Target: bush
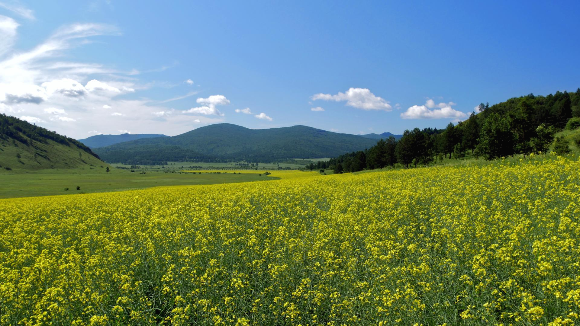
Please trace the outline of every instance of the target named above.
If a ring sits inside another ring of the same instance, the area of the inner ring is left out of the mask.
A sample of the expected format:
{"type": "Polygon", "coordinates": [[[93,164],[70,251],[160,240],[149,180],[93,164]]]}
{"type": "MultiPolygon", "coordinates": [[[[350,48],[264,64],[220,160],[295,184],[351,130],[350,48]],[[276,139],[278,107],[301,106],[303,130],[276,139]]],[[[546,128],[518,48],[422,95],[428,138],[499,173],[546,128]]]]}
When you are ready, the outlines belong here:
{"type": "Polygon", "coordinates": [[[561,136],[556,138],[554,146],[554,151],[555,151],[557,155],[562,155],[570,153],[571,151],[569,147],[569,141],[565,139],[565,138],[561,136]]]}
{"type": "Polygon", "coordinates": [[[573,138],[573,141],[580,150],[580,134],[579,134],[577,135],[573,138]]]}
{"type": "Polygon", "coordinates": [[[569,119],[566,125],[565,129],[568,130],[574,130],[580,127],[580,117],[576,117],[569,119]]]}

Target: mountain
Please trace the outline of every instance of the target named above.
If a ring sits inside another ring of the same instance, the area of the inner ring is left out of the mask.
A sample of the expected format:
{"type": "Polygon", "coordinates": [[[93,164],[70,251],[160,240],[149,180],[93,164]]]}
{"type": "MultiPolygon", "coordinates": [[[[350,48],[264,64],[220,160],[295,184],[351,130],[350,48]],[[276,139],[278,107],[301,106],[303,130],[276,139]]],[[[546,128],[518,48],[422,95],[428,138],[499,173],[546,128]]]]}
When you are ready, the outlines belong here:
{"type": "Polygon", "coordinates": [[[123,142],[146,138],[168,137],[162,134],[130,134],[126,134],[114,135],[97,135],[89,137],[85,139],[80,139],[79,141],[92,149],[97,148],[104,147],[112,145],[123,142]]]}
{"type": "Polygon", "coordinates": [[[393,137],[397,140],[401,139],[404,136],[402,135],[396,135],[389,132],[385,132],[381,134],[372,133],[370,134],[361,135],[361,136],[366,138],[378,140],[382,139],[386,139],[392,136],[393,137]]]}
{"type": "Polygon", "coordinates": [[[0,114],[0,171],[26,171],[59,168],[75,168],[102,169],[106,164],[89,148],[76,140],[66,137],[16,118],[0,114]]]}
{"type": "Polygon", "coordinates": [[[332,157],[354,151],[363,150],[376,144],[376,140],[353,135],[330,132],[305,126],[300,126],[266,129],[251,129],[231,124],[224,123],[202,127],[174,137],[167,137],[143,139],[121,143],[106,147],[94,149],[96,153],[107,162],[118,162],[132,164],[149,164],[170,161],[231,161],[270,162],[295,158],[315,158],[332,157]]]}

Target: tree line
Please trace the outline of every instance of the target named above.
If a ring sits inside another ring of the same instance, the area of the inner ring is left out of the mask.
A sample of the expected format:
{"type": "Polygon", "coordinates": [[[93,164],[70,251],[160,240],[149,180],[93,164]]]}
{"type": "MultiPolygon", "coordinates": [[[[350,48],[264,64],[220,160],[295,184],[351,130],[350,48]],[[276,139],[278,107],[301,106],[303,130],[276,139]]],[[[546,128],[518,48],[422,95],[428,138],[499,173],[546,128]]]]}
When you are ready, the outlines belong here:
{"type": "MultiPolygon", "coordinates": [[[[444,129],[431,128],[406,130],[398,142],[394,137],[380,140],[376,145],[364,151],[353,152],[333,158],[326,162],[319,162],[308,165],[308,169],[333,169],[336,173],[360,171],[364,169],[377,169],[399,164],[406,167],[429,164],[438,158],[449,157],[462,158],[466,156],[483,157],[488,160],[514,155],[546,152],[553,141],[554,134],[568,125],[574,125],[580,121],[580,87],[575,93],[559,92],[545,96],[536,96],[532,94],[517,98],[513,98],[495,105],[480,104],[477,113],[473,112],[468,119],[455,125],[451,123],[444,129]]],[[[563,142],[563,138],[556,141],[563,142]]]]}

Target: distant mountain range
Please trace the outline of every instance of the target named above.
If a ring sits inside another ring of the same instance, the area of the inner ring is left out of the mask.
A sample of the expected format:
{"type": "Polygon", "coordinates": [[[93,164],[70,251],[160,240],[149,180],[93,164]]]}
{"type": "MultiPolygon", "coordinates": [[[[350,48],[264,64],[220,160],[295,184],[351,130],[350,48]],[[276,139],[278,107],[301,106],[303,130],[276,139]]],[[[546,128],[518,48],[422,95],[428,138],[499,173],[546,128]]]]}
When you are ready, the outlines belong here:
{"type": "Polygon", "coordinates": [[[166,135],[160,134],[127,134],[113,135],[97,135],[89,137],[85,139],[80,139],[79,141],[92,149],[97,148],[104,147],[112,145],[123,142],[146,138],[167,137],[166,135]]]}
{"type": "Polygon", "coordinates": [[[15,172],[58,168],[59,169],[77,168],[96,169],[104,169],[106,165],[91,149],[76,140],[66,137],[16,118],[0,114],[0,171],[8,171],[15,172]]]}
{"type": "Polygon", "coordinates": [[[385,132],[381,134],[378,134],[374,133],[362,135],[362,137],[379,140],[382,139],[386,139],[392,136],[393,137],[397,140],[401,139],[403,135],[396,135],[389,132],[385,132]]]}
{"type": "Polygon", "coordinates": [[[305,126],[300,126],[266,129],[251,129],[231,124],[224,123],[205,126],[177,136],[169,137],[144,138],[93,149],[105,162],[135,164],[151,164],[170,161],[231,161],[270,162],[296,158],[314,158],[335,157],[339,155],[368,148],[376,144],[378,138],[336,133],[305,126]]]}

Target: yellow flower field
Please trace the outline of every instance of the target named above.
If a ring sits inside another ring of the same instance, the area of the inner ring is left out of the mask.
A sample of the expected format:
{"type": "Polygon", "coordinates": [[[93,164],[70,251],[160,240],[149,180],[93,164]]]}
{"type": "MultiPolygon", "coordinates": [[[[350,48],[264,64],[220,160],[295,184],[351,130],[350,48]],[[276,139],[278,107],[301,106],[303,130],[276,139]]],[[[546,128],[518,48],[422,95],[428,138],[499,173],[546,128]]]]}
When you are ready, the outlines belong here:
{"type": "Polygon", "coordinates": [[[535,157],[519,161],[507,160],[481,165],[425,168],[328,176],[312,174],[266,182],[204,186],[180,186],[126,192],[0,200],[0,324],[112,325],[117,324],[291,325],[442,324],[571,324],[580,322],[580,162],[558,157],[535,157]]]}

